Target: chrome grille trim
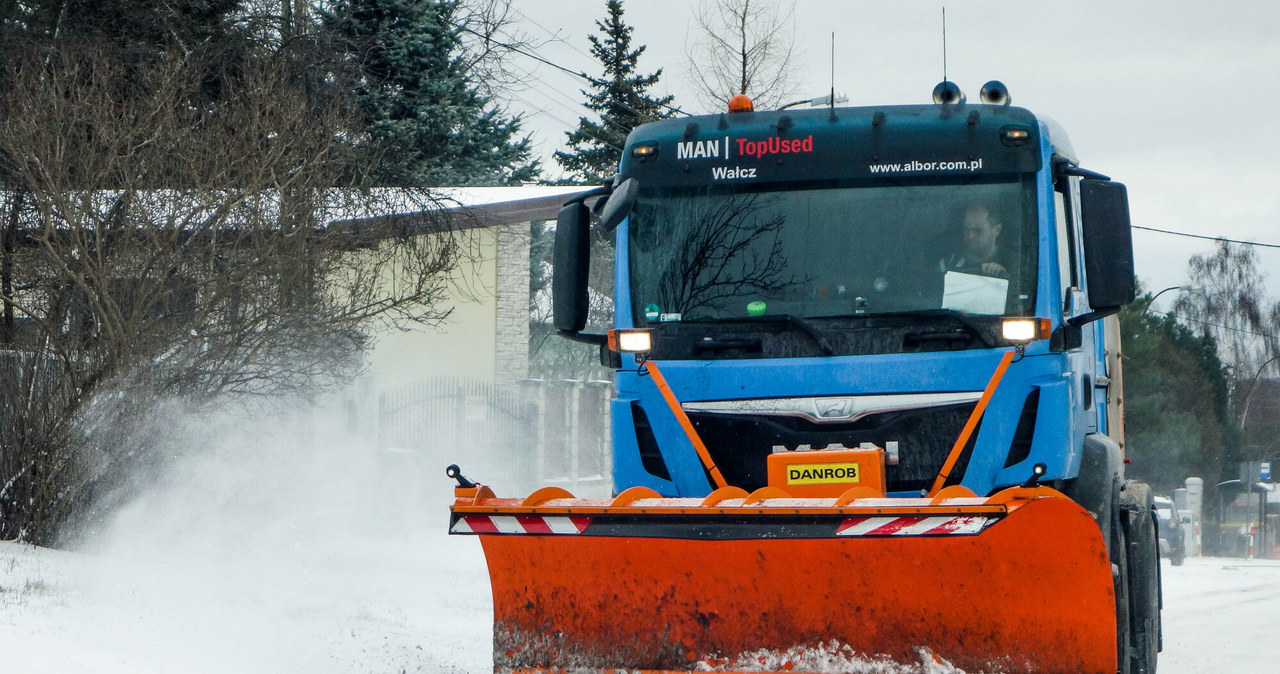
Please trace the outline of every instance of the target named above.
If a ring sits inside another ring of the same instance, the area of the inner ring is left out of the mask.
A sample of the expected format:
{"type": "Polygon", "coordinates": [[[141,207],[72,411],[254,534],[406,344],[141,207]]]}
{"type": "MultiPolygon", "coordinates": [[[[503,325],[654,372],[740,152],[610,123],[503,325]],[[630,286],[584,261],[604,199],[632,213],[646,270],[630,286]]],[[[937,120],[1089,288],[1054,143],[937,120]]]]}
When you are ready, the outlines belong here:
{"type": "Polygon", "coordinates": [[[815,423],[849,423],[870,415],[960,404],[975,403],[981,398],[982,391],[967,392],[844,396],[752,399],[741,400],[694,402],[683,403],[682,407],[686,412],[740,415],[758,415],[799,417],[815,423]]]}

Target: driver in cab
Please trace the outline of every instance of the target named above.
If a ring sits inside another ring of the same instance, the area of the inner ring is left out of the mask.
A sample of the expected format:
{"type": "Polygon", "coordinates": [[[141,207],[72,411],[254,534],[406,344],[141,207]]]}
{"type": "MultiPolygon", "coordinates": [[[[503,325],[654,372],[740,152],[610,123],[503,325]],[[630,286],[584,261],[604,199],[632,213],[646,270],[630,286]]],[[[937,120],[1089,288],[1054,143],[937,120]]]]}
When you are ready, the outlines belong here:
{"type": "Polygon", "coordinates": [[[939,261],[940,272],[952,271],[1001,278],[1009,278],[1005,264],[1001,260],[999,239],[1002,229],[1002,223],[996,210],[983,203],[970,204],[965,212],[962,225],[963,241],[963,249],[939,261]]]}

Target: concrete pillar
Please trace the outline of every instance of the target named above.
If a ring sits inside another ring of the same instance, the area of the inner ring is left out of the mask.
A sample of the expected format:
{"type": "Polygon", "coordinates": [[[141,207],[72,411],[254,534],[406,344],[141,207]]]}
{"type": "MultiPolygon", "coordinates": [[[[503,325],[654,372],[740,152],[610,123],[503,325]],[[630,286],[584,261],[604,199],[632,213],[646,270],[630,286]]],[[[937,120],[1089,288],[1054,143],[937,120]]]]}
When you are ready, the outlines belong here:
{"type": "Polygon", "coordinates": [[[498,385],[505,387],[528,377],[529,364],[529,292],[530,272],[529,249],[530,240],[529,223],[497,226],[496,329],[495,380],[498,385]]]}

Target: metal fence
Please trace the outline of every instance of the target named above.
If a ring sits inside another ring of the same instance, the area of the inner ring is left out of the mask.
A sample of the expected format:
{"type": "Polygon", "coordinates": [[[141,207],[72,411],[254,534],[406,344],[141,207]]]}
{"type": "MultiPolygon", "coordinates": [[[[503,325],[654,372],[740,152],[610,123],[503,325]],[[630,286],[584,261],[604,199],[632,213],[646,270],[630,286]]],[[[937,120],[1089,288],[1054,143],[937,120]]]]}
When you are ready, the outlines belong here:
{"type": "Polygon", "coordinates": [[[608,406],[612,393],[612,384],[606,381],[546,380],[526,380],[519,383],[525,399],[534,401],[530,430],[535,438],[534,466],[540,484],[567,487],[578,496],[607,496],[611,490],[611,454],[609,412],[608,406]]]}
{"type": "Polygon", "coordinates": [[[420,457],[428,470],[433,466],[441,470],[451,462],[460,465],[467,476],[495,487],[501,495],[513,496],[540,486],[562,486],[581,496],[607,496],[611,490],[608,401],[612,394],[611,382],[525,380],[512,387],[498,387],[492,383],[453,377],[439,377],[397,390],[380,393],[378,409],[378,446],[410,452],[420,457]]]}

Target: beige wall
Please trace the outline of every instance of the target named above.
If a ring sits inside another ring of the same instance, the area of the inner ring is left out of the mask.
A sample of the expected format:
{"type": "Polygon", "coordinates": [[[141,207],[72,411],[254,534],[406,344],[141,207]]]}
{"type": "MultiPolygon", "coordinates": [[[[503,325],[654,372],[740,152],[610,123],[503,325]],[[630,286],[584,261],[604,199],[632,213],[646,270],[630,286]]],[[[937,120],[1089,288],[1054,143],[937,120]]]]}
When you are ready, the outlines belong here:
{"type": "Polygon", "coordinates": [[[456,270],[449,302],[453,313],[442,323],[433,327],[417,327],[407,332],[385,331],[376,334],[373,349],[366,355],[370,374],[376,377],[378,389],[390,390],[414,384],[424,379],[439,376],[456,376],[493,381],[496,373],[497,298],[496,293],[497,261],[497,228],[489,228],[478,232],[477,249],[479,260],[456,270]]]}
{"type": "Polygon", "coordinates": [[[504,386],[528,377],[529,230],[531,220],[554,219],[566,199],[585,188],[572,186],[523,186],[511,187],[442,188],[442,194],[466,206],[471,217],[463,219],[472,224],[488,222],[495,224],[471,231],[478,234],[478,261],[458,271],[458,289],[451,296],[452,315],[439,326],[403,332],[384,331],[377,335],[366,360],[378,390],[387,391],[442,376],[460,377],[504,386]]]}
{"type": "Polygon", "coordinates": [[[453,311],[447,320],[436,326],[418,328],[408,332],[384,331],[376,335],[373,349],[366,355],[370,370],[380,390],[392,390],[438,376],[452,376],[499,384],[508,384],[527,377],[528,353],[529,224],[520,223],[473,230],[475,261],[461,266],[456,271],[449,301],[453,311]]]}

